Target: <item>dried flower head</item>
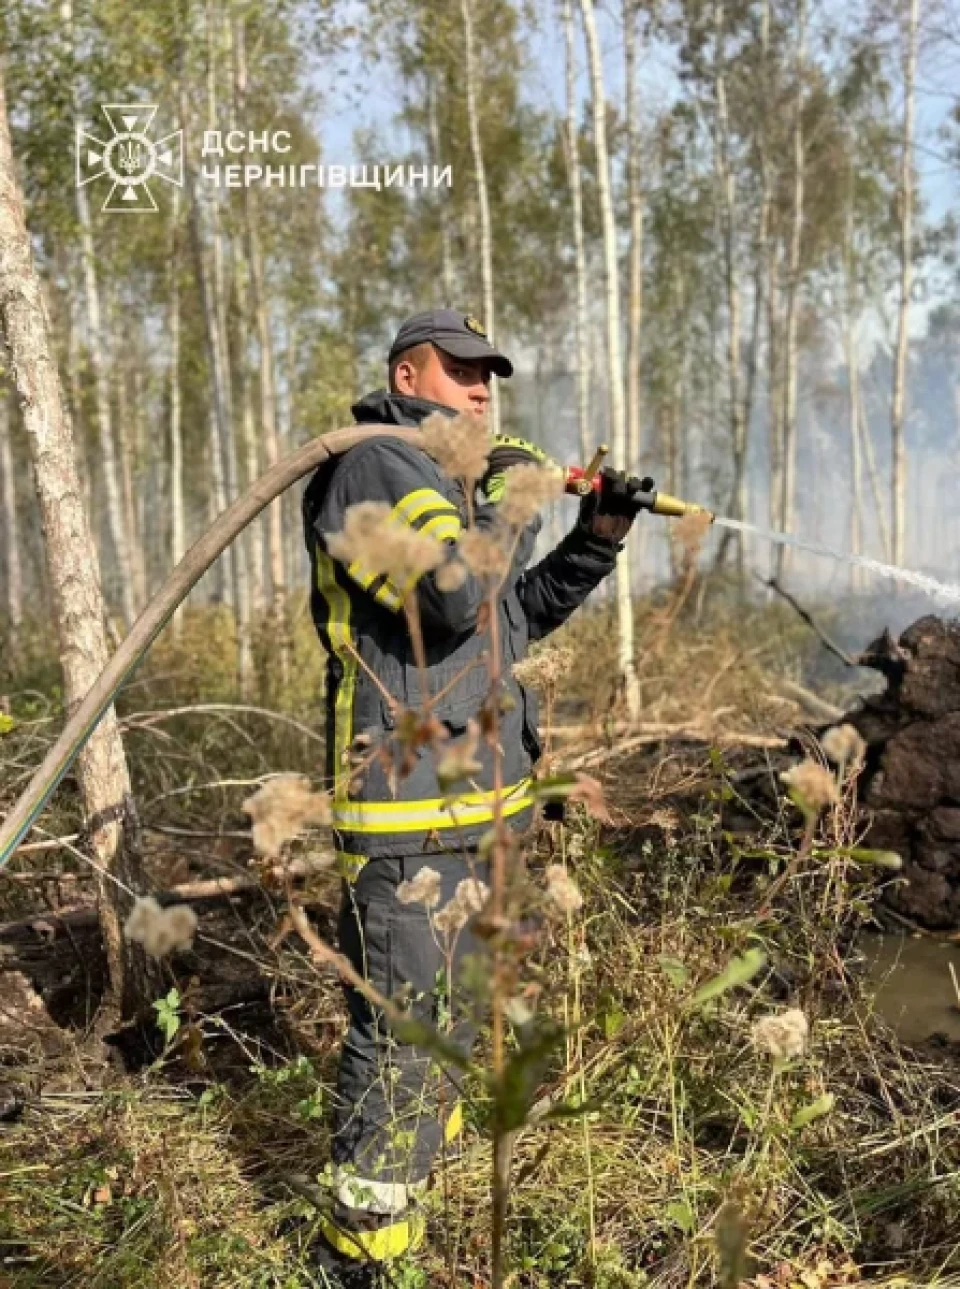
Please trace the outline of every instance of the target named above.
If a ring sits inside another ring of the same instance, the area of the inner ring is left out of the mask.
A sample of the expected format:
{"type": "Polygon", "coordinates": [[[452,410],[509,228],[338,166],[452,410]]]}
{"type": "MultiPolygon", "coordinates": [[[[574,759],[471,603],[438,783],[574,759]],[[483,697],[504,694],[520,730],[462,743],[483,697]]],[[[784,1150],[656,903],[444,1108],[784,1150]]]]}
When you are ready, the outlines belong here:
{"type": "Polygon", "coordinates": [[[404,904],[421,903],[428,909],[435,908],[440,901],[441,893],[441,874],[429,866],[423,866],[413,878],[404,881],[397,886],[396,896],[399,902],[404,904]]]}
{"type": "Polygon", "coordinates": [[[468,573],[467,567],[460,558],[450,558],[437,569],[435,577],[436,584],[439,590],[446,593],[451,593],[460,589],[466,580],[468,573]]]}
{"type": "Polygon", "coordinates": [[[833,777],[825,767],[811,760],[807,759],[780,775],[781,780],[795,795],[803,810],[816,813],[829,806],[837,803],[839,799],[838,789],[833,777]]]}
{"type": "Polygon", "coordinates": [[[519,662],[514,664],[512,670],[515,677],[522,686],[535,688],[543,692],[549,692],[569,675],[575,662],[575,655],[573,649],[567,646],[556,645],[543,648],[519,662]]]}
{"type": "Polygon", "coordinates": [[[436,770],[437,778],[441,788],[445,792],[455,785],[471,778],[482,770],[482,764],[477,758],[479,739],[479,724],[475,718],[469,718],[466,735],[447,751],[438,762],[436,770]]]}
{"type": "Polygon", "coordinates": [[[277,856],[284,843],[297,837],[307,824],[329,824],[331,816],[329,797],[323,793],[313,791],[306,776],[293,774],[283,774],[270,779],[261,788],[242,803],[241,809],[252,821],[252,840],[259,855],[277,856]]]}
{"type": "Polygon", "coordinates": [[[342,533],[325,534],[330,554],[348,566],[356,565],[365,575],[386,575],[402,595],[422,575],[440,566],[446,558],[446,546],[431,536],[413,529],[394,516],[386,502],[361,502],[347,508],[342,533]]]}
{"type": "Polygon", "coordinates": [[[809,1034],[809,1025],[806,1017],[800,1009],[792,1009],[778,1015],[769,1015],[756,1021],[751,1032],[752,1040],[757,1049],[766,1052],[778,1060],[786,1060],[802,1055],[806,1047],[809,1034]]]}
{"type": "Polygon", "coordinates": [[[547,901],[556,910],[563,913],[575,913],[583,906],[583,898],[578,887],[561,864],[548,865],[545,875],[547,901]]]}
{"type": "Polygon", "coordinates": [[[831,728],[825,732],[820,741],[824,753],[829,760],[842,768],[849,763],[857,764],[861,762],[866,750],[866,744],[856,727],[846,723],[831,728]]]}
{"type": "Polygon", "coordinates": [[[453,936],[465,926],[471,915],[470,911],[456,896],[434,915],[433,923],[437,931],[446,936],[453,936]]]}
{"type": "Polygon", "coordinates": [[[479,913],[486,904],[490,894],[489,886],[480,879],[470,877],[459,881],[455,894],[455,899],[472,914],[479,913]]]}
{"type": "Polygon", "coordinates": [[[124,925],[124,933],[128,939],[141,944],[147,953],[156,958],[161,958],[172,952],[191,949],[198,923],[197,915],[191,906],[183,904],[162,908],[153,896],[138,897],[124,925]]]}
{"type": "Polygon", "coordinates": [[[458,546],[460,556],[469,570],[478,577],[501,578],[509,569],[509,554],[490,532],[472,527],[461,535],[458,546]]]}
{"type": "Polygon", "coordinates": [[[563,472],[555,466],[543,466],[535,464],[524,464],[512,467],[505,472],[503,498],[498,507],[497,514],[502,521],[515,529],[523,528],[533,520],[542,507],[559,498],[564,490],[563,472]]]}
{"type": "Polygon", "coordinates": [[[444,472],[454,478],[461,478],[471,487],[486,471],[492,442],[488,426],[473,415],[461,414],[451,418],[438,411],[432,414],[421,423],[420,445],[437,463],[444,472]]]}
{"type": "Polygon", "coordinates": [[[681,516],[671,528],[671,534],[676,543],[683,548],[688,558],[692,560],[698,555],[704,540],[712,525],[712,517],[706,512],[692,511],[681,516]]]}

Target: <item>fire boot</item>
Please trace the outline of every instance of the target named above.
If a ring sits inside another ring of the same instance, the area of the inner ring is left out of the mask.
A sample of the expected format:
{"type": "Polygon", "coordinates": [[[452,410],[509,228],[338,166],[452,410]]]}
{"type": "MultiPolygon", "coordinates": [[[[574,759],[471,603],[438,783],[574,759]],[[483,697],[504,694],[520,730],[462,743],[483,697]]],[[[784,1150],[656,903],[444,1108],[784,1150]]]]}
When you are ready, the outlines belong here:
{"type": "Polygon", "coordinates": [[[321,1272],[321,1284],[326,1289],[381,1289],[384,1281],[376,1264],[369,1261],[360,1261],[340,1253],[321,1237],[311,1250],[311,1264],[321,1272]]]}

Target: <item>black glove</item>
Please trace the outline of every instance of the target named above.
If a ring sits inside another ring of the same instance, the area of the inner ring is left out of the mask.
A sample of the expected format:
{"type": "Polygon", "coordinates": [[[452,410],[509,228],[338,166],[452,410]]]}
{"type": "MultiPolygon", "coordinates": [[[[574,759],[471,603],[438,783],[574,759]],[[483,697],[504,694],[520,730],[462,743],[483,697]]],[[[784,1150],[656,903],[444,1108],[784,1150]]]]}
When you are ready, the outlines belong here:
{"type": "Polygon", "coordinates": [[[506,471],[515,466],[523,464],[535,464],[543,466],[550,464],[550,459],[544,451],[536,445],[518,437],[501,435],[496,437],[488,459],[488,468],[480,482],[481,491],[488,501],[499,502],[503,495],[506,471]]]}
{"type": "Polygon", "coordinates": [[[637,478],[605,466],[600,472],[600,490],[593,490],[582,499],[580,511],[580,523],[590,527],[595,517],[612,516],[633,520],[641,509],[651,509],[655,495],[655,483],[651,477],[637,478]]]}

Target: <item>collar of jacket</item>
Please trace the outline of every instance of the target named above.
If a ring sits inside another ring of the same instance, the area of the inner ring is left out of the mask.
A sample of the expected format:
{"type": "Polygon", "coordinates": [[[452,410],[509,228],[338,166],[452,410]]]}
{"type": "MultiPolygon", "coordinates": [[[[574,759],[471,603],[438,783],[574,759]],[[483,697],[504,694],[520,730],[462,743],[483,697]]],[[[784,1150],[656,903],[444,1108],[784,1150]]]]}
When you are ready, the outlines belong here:
{"type": "Polygon", "coordinates": [[[365,396],[352,406],[351,412],[357,423],[388,424],[402,426],[416,427],[433,412],[440,412],[452,418],[458,413],[452,408],[429,400],[393,393],[381,388],[365,396]]]}

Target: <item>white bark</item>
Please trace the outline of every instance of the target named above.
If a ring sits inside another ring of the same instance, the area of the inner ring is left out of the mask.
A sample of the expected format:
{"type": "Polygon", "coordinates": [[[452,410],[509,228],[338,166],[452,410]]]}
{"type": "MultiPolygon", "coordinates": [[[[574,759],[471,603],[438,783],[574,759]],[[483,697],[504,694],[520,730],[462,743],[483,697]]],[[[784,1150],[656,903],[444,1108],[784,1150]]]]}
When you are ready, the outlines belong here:
{"type": "MultiPolygon", "coordinates": [[[[482,305],[484,314],[483,321],[489,338],[493,343],[496,332],[491,213],[480,129],[480,96],[479,71],[476,54],[472,7],[474,0],[460,0],[464,31],[464,67],[466,86],[466,97],[470,144],[476,182],[479,229],[482,305]]],[[[491,431],[495,434],[500,433],[500,397],[497,377],[492,377],[490,387],[491,395],[489,420],[491,431]]]]}
{"type": "Polygon", "coordinates": [[[15,640],[23,618],[23,584],[12,443],[10,399],[5,384],[0,386],[0,503],[2,523],[4,567],[5,610],[15,640]]]}
{"type": "MultiPolygon", "coordinates": [[[[11,146],[3,78],[0,71],[0,321],[12,361],[14,379],[32,457],[68,709],[76,705],[97,678],[108,658],[103,602],[94,543],[82,502],[70,425],[51,339],[50,326],[25,218],[25,211],[11,146]]],[[[95,862],[136,890],[144,890],[144,877],[134,845],[124,846],[125,838],[135,844],[136,826],[125,755],[112,708],[94,731],[79,757],[77,775],[95,862]]],[[[129,1016],[142,1002],[149,978],[143,953],[123,940],[121,925],[129,901],[112,882],[100,876],[100,914],[111,979],[111,1001],[129,1016]]]]}
{"type": "MultiPolygon", "coordinates": [[[[180,380],[180,342],[181,324],[180,301],[181,240],[180,217],[180,190],[175,186],[171,209],[171,243],[169,293],[169,343],[168,376],[170,473],[169,499],[170,509],[170,567],[176,567],[186,550],[182,421],[182,400],[180,380]]],[[[175,612],[172,623],[174,638],[178,640],[182,637],[183,611],[182,606],[175,612]]]]}
{"type": "Polygon", "coordinates": [[[902,565],[905,557],[906,505],[906,461],[905,428],[906,376],[909,341],[909,308],[913,277],[913,247],[914,175],[913,171],[915,91],[920,0],[909,0],[904,65],[904,105],[899,198],[900,286],[891,412],[891,477],[892,559],[894,564],[902,565]]]}
{"type": "MultiPolygon", "coordinates": [[[[587,48],[593,106],[594,135],[597,158],[598,187],[603,234],[608,383],[612,448],[615,463],[621,468],[625,467],[627,449],[624,399],[617,241],[613,203],[611,171],[606,132],[606,100],[600,51],[593,0],[579,0],[587,48]]],[[[640,709],[640,690],[635,658],[632,590],[628,547],[624,546],[617,564],[618,671],[623,685],[629,719],[637,719],[640,709]]]]}
{"type": "MultiPolygon", "coordinates": [[[[255,315],[259,357],[260,419],[267,468],[276,464],[279,458],[277,414],[276,369],[266,290],[263,253],[259,230],[256,191],[251,185],[244,188],[244,209],[247,245],[251,274],[250,282],[253,308],[255,315]]],[[[286,563],[284,557],[282,503],[279,499],[271,504],[267,513],[267,542],[272,598],[272,613],[276,629],[285,635],[286,563]]],[[[234,41],[238,110],[242,109],[246,97],[247,77],[245,42],[243,25],[239,21],[235,29],[234,41]]]]}
{"type": "Polygon", "coordinates": [[[566,164],[570,190],[575,260],[575,295],[576,373],[578,430],[581,460],[585,465],[593,454],[596,445],[591,441],[590,402],[590,381],[591,373],[588,310],[586,258],[583,215],[582,180],[579,151],[579,133],[573,12],[571,0],[562,0],[562,19],[565,43],[565,71],[566,115],[564,136],[566,164]]]}
{"type": "Polygon", "coordinates": [[[631,471],[640,475],[641,406],[640,401],[641,359],[641,335],[643,300],[643,255],[644,215],[641,182],[637,71],[637,0],[623,0],[623,12],[625,51],[625,80],[627,151],[626,162],[630,226],[626,385],[627,465],[631,471]]]}
{"type": "MultiPolygon", "coordinates": [[[[797,30],[795,50],[795,76],[796,80],[793,127],[793,201],[788,266],[788,281],[783,362],[784,388],[782,468],[780,507],[780,529],[789,533],[794,526],[797,437],[798,330],[801,280],[801,240],[803,223],[805,179],[805,147],[803,131],[803,85],[806,31],[806,0],[797,0],[797,30]]],[[[777,547],[776,572],[778,578],[782,577],[788,564],[788,547],[782,545],[777,547]]]]}

